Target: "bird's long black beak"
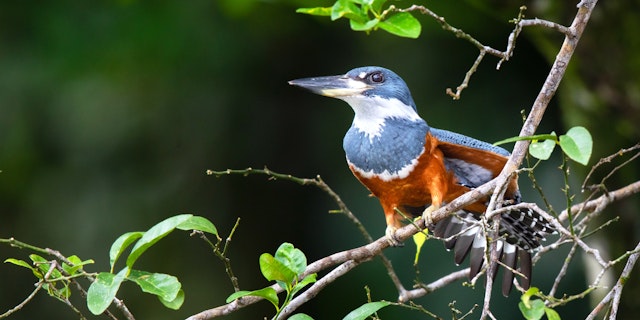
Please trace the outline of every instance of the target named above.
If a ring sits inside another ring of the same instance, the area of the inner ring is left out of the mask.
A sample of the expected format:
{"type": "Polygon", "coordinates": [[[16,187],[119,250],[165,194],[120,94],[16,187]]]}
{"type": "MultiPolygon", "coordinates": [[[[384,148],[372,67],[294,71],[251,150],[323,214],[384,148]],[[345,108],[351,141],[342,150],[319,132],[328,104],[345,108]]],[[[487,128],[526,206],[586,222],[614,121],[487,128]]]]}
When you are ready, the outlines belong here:
{"type": "Polygon", "coordinates": [[[293,80],[289,81],[289,84],[295,86],[303,88],[320,95],[337,98],[356,95],[361,93],[370,87],[361,81],[354,80],[343,75],[339,75],[337,76],[330,76],[307,78],[293,80]]]}

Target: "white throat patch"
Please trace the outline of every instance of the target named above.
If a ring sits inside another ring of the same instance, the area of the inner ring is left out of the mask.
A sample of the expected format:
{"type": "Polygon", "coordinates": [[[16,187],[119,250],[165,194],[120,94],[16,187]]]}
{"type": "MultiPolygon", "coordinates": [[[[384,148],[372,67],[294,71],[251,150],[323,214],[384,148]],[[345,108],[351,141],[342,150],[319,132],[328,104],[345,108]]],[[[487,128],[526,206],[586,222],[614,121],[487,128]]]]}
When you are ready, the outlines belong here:
{"type": "Polygon", "coordinates": [[[339,97],[350,105],[355,112],[355,116],[353,122],[353,126],[359,130],[365,133],[370,140],[381,135],[382,127],[386,118],[391,118],[406,119],[412,121],[417,121],[421,119],[415,110],[410,106],[395,98],[388,99],[377,96],[371,96],[358,95],[354,96],[339,97]]]}

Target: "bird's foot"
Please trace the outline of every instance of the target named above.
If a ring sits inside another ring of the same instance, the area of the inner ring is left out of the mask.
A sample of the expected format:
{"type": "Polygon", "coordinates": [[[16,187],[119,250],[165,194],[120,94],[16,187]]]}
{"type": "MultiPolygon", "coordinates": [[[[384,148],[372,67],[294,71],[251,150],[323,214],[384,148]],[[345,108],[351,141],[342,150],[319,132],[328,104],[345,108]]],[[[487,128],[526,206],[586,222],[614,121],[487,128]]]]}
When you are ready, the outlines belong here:
{"type": "Polygon", "coordinates": [[[397,230],[397,228],[393,226],[389,225],[386,229],[385,233],[387,240],[392,247],[401,247],[405,245],[394,235],[397,230]]]}
{"type": "Polygon", "coordinates": [[[433,223],[432,213],[438,209],[438,207],[433,205],[428,206],[423,212],[422,216],[425,222],[425,226],[430,227],[433,223]]]}

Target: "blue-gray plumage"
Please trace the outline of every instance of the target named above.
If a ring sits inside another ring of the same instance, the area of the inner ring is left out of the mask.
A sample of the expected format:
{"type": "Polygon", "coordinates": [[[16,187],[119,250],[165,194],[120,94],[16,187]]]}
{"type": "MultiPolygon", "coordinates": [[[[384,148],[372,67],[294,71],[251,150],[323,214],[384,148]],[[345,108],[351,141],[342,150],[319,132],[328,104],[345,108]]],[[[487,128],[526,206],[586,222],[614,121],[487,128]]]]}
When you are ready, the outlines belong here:
{"type": "MultiPolygon", "coordinates": [[[[344,100],[355,112],[353,121],[342,142],[349,167],[356,177],[380,200],[387,223],[386,236],[393,245],[400,244],[395,237],[395,230],[402,226],[402,216],[395,211],[401,210],[407,213],[416,208],[427,207],[422,216],[429,222],[431,212],[468,191],[489,181],[499,175],[510,154],[504,149],[458,133],[429,127],[426,121],[420,117],[407,85],[398,75],[387,69],[379,67],[360,67],[352,70],[343,75],[290,80],[290,84],[305,88],[315,93],[344,100]]],[[[554,230],[548,222],[531,210],[514,210],[502,214],[501,236],[497,245],[503,264],[509,267],[503,273],[503,294],[509,294],[519,257],[519,269],[524,278],[521,282],[522,287],[529,288],[531,272],[531,255],[529,251],[537,247],[544,234],[554,230]]],[[[438,222],[432,229],[436,236],[451,239],[445,243],[446,247],[454,250],[456,263],[461,263],[469,254],[471,268],[470,277],[474,277],[485,263],[484,252],[487,245],[483,230],[474,222],[485,212],[487,199],[481,199],[463,208],[459,213],[438,222]]],[[[505,200],[513,204],[521,201],[516,179],[512,179],[505,193],[505,200]]]]}
{"type": "Polygon", "coordinates": [[[353,124],[347,132],[343,141],[343,146],[348,162],[360,171],[380,175],[398,176],[404,168],[412,166],[414,161],[424,152],[425,137],[429,129],[425,121],[414,121],[401,118],[387,118],[381,127],[381,134],[371,139],[353,124]]]}

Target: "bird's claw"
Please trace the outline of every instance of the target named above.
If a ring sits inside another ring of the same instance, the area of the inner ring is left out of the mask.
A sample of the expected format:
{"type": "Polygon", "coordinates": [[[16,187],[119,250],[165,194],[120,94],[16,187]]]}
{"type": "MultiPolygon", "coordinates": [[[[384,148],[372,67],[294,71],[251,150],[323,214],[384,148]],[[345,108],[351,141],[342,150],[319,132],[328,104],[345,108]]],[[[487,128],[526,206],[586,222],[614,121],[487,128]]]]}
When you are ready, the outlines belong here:
{"type": "Polygon", "coordinates": [[[386,229],[385,233],[387,240],[392,247],[401,247],[405,245],[396,237],[395,233],[398,229],[392,226],[388,226],[386,229]]]}
{"type": "Polygon", "coordinates": [[[432,205],[430,205],[424,210],[422,216],[425,222],[425,226],[431,226],[433,223],[432,213],[438,209],[438,208],[432,205]]]}

